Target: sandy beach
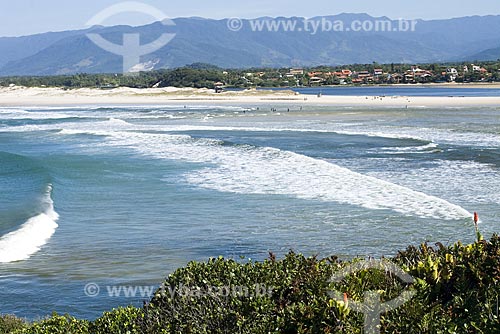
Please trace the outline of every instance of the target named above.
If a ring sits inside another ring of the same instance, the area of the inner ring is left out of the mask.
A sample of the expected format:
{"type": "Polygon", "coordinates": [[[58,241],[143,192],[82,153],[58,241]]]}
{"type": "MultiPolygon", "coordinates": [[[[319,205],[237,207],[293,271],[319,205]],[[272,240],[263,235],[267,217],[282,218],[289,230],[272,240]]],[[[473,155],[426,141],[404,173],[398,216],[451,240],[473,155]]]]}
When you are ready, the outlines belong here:
{"type": "Polygon", "coordinates": [[[471,106],[485,106],[500,107],[500,97],[447,97],[367,96],[322,96],[298,94],[291,91],[272,91],[260,90],[228,91],[217,94],[208,89],[174,88],[135,89],[131,88],[119,88],[107,90],[85,88],[68,90],[57,88],[29,88],[17,87],[0,88],[0,106],[6,107],[19,106],[59,106],[92,105],[149,105],[168,104],[191,105],[195,104],[220,105],[232,104],[243,105],[300,105],[377,107],[433,107],[446,106],[450,107],[471,106]]]}

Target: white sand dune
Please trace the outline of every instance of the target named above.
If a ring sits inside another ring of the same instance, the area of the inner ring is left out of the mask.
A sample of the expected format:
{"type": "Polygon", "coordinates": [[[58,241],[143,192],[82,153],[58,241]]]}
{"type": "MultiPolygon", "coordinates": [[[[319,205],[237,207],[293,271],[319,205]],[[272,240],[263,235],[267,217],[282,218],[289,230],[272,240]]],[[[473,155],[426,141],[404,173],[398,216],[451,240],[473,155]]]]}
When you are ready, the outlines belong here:
{"type": "Polygon", "coordinates": [[[249,90],[216,94],[211,89],[171,88],[136,89],[123,87],[109,90],[91,89],[87,88],[68,90],[57,88],[41,88],[9,87],[0,89],[0,106],[63,106],[86,105],[125,105],[138,104],[142,105],[155,104],[190,104],[197,103],[210,104],[267,105],[271,104],[284,105],[358,106],[373,107],[433,107],[446,106],[450,107],[471,106],[500,106],[500,97],[422,97],[388,96],[384,97],[362,96],[322,96],[297,94],[291,91],[281,91],[249,90]]]}

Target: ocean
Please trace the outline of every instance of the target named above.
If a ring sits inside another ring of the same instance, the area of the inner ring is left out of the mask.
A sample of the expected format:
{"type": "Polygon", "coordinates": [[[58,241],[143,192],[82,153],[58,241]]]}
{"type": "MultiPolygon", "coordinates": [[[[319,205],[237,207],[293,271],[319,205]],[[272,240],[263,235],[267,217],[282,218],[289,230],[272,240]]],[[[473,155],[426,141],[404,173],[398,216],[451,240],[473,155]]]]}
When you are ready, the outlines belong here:
{"type": "Polygon", "coordinates": [[[384,108],[299,107],[292,104],[287,106],[107,106],[59,108],[0,108],[0,308],[0,312],[34,319],[48,315],[53,311],[91,319],[112,308],[132,304],[140,307],[151,291],[140,291],[132,296],[111,293],[110,286],[157,287],[169,273],[193,260],[205,261],[210,257],[222,256],[242,261],[265,259],[270,251],[281,257],[290,250],[308,255],[351,257],[392,256],[410,244],[472,242],[475,236],[472,215],[476,210],[481,218],[480,229],[486,237],[499,231],[500,211],[500,108],[384,108]],[[97,293],[89,293],[89,285],[101,288],[97,293]]]}

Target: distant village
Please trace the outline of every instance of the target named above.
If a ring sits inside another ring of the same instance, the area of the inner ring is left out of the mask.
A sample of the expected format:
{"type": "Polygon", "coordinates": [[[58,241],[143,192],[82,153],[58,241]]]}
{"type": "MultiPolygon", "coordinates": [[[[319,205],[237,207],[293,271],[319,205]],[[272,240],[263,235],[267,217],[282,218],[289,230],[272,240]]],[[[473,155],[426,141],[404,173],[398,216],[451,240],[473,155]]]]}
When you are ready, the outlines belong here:
{"type": "MultiPolygon", "coordinates": [[[[355,65],[335,69],[323,67],[313,69],[295,68],[275,70],[268,69],[264,70],[250,71],[244,73],[234,83],[234,77],[226,83],[232,86],[259,86],[263,87],[284,86],[312,86],[337,85],[401,84],[433,83],[456,82],[487,82],[500,81],[500,70],[498,64],[480,65],[470,63],[457,66],[444,66],[436,64],[403,67],[403,65],[385,65],[378,67],[374,65],[355,65]]],[[[230,75],[226,70],[223,74],[230,75]]]]}
{"type": "MultiPolygon", "coordinates": [[[[459,66],[443,67],[439,65],[417,66],[416,65],[404,70],[396,69],[394,64],[389,66],[393,68],[374,67],[367,69],[362,69],[358,64],[356,70],[348,67],[335,70],[324,68],[309,70],[301,68],[293,68],[286,70],[265,70],[253,72],[245,72],[239,81],[244,81],[235,85],[253,86],[309,86],[366,84],[405,84],[428,83],[461,82],[485,82],[500,81],[500,70],[495,66],[489,66],[490,68],[484,66],[472,64],[464,64],[459,66]]],[[[229,74],[227,71],[223,74],[229,74]]]]}
{"type": "Polygon", "coordinates": [[[0,87],[16,86],[37,87],[62,87],[66,89],[89,87],[93,88],[110,89],[118,87],[144,88],[169,87],[185,87],[214,89],[217,93],[232,88],[243,88],[304,87],[344,85],[373,85],[388,84],[451,83],[500,82],[500,61],[495,62],[448,64],[421,64],[417,65],[401,64],[355,64],[338,67],[322,66],[311,68],[286,68],[222,69],[214,65],[198,63],[175,69],[164,69],[147,72],[141,72],[134,75],[112,74],[89,74],[81,73],[70,75],[10,77],[0,77],[0,87]]]}

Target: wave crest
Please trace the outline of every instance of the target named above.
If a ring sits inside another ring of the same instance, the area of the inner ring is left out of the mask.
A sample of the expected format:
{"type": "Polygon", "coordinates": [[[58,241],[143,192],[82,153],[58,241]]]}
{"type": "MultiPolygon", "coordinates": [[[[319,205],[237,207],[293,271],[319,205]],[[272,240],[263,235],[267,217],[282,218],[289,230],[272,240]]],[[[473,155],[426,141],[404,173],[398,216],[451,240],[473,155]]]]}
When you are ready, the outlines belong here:
{"type": "Polygon", "coordinates": [[[58,226],[56,222],[60,216],[54,209],[53,201],[51,197],[52,186],[49,186],[44,201],[47,205],[45,211],[35,216],[30,218],[16,230],[5,235],[0,238],[0,263],[7,263],[25,260],[37,252],[45,245],[55,232],[58,226]]]}

